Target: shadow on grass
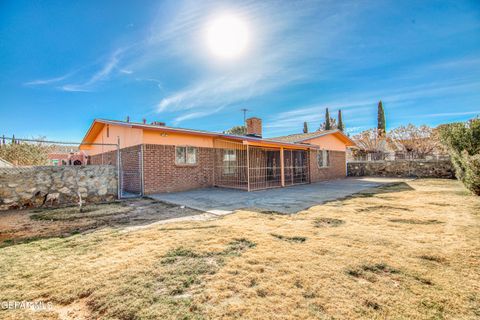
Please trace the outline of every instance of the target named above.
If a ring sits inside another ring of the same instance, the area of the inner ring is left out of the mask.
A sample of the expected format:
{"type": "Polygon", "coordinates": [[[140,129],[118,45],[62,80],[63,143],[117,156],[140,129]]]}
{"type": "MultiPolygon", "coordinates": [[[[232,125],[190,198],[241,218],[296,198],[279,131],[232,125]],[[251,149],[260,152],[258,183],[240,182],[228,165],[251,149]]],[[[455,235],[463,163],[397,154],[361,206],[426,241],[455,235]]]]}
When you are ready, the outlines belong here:
{"type": "MultiPolygon", "coordinates": [[[[110,227],[140,226],[151,224],[159,221],[202,214],[203,212],[190,208],[182,207],[148,199],[133,199],[125,201],[102,204],[94,204],[86,205],[81,212],[77,207],[38,208],[27,210],[14,210],[3,212],[0,216],[0,248],[18,244],[28,243],[43,239],[54,238],[63,238],[85,232],[91,232],[110,227]]],[[[213,228],[217,226],[203,226],[203,228],[213,228]]]]}

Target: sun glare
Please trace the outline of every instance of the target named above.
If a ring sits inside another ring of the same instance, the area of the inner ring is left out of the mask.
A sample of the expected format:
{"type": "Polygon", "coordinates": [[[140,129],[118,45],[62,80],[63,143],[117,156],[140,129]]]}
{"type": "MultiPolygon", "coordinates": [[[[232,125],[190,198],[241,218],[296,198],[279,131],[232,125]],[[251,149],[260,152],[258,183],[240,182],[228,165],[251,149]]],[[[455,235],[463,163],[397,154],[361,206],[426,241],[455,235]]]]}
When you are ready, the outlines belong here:
{"type": "Polygon", "coordinates": [[[207,28],[207,43],[210,50],[217,57],[225,59],[230,59],[239,57],[245,50],[248,44],[248,30],[244,22],[235,16],[231,15],[223,15],[211,21],[207,28]]]}

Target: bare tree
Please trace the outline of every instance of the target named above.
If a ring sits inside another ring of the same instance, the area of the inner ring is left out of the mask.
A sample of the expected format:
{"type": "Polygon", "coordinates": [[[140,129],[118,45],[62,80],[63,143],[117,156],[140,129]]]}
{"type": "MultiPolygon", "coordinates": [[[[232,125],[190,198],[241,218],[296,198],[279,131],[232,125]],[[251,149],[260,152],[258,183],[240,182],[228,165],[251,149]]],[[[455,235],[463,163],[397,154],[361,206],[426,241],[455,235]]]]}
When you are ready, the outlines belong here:
{"type": "Polygon", "coordinates": [[[440,150],[440,145],[438,135],[436,131],[430,127],[425,125],[422,125],[418,127],[412,124],[398,127],[390,131],[388,135],[389,142],[394,145],[395,149],[402,151],[408,154],[413,158],[425,158],[425,156],[433,154],[440,150]]]}
{"type": "Polygon", "coordinates": [[[0,146],[0,158],[1,158],[14,164],[15,165],[27,166],[36,165],[48,165],[48,153],[51,152],[52,147],[41,140],[45,140],[42,136],[41,138],[37,138],[38,142],[23,142],[12,138],[11,143],[5,143],[0,146]]]}
{"type": "Polygon", "coordinates": [[[378,152],[385,151],[386,147],[386,139],[379,137],[378,129],[370,129],[362,132],[352,137],[352,138],[360,149],[361,150],[367,152],[378,152]]]}

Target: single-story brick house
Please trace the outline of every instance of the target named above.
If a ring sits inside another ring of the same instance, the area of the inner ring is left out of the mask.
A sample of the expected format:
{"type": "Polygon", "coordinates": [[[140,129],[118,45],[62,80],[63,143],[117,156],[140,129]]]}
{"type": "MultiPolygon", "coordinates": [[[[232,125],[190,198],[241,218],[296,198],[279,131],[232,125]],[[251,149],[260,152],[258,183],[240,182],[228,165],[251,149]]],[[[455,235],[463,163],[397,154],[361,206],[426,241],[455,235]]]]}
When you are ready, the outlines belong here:
{"type": "Polygon", "coordinates": [[[347,147],[354,146],[354,142],[339,130],[324,131],[270,138],[262,138],[262,121],[258,118],[250,118],[246,120],[247,134],[243,136],[172,127],[160,122],[150,124],[96,119],[84,137],[81,147],[89,156],[89,163],[94,164],[107,163],[120,164],[121,182],[123,191],[145,194],[180,191],[198,188],[215,186],[241,189],[249,191],[308,183],[324,180],[346,177],[346,161],[345,154],[347,147]],[[119,143],[120,155],[117,160],[116,151],[98,144],[112,144],[119,143]]]}

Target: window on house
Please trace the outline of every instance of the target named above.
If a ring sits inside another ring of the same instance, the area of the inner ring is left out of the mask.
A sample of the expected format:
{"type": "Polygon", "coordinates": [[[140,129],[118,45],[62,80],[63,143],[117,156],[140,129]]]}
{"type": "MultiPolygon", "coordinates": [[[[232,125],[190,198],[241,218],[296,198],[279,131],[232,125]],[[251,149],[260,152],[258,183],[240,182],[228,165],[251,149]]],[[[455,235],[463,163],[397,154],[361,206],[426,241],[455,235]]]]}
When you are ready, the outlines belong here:
{"type": "Polygon", "coordinates": [[[318,150],[317,153],[317,164],[319,168],[323,168],[331,166],[330,165],[330,152],[327,150],[318,150]]]}
{"type": "Polygon", "coordinates": [[[179,164],[196,164],[197,162],[197,148],[195,147],[187,147],[177,146],[175,150],[176,150],[176,163],[179,164]]]}
{"type": "Polygon", "coordinates": [[[109,125],[107,125],[106,130],[106,135],[108,139],[109,136],[109,125]]]}
{"type": "Polygon", "coordinates": [[[234,174],[236,170],[235,168],[236,160],[236,154],[235,150],[230,149],[226,149],[225,151],[224,149],[223,164],[223,168],[224,174],[234,174]]]}

